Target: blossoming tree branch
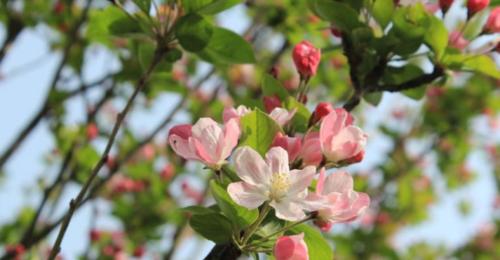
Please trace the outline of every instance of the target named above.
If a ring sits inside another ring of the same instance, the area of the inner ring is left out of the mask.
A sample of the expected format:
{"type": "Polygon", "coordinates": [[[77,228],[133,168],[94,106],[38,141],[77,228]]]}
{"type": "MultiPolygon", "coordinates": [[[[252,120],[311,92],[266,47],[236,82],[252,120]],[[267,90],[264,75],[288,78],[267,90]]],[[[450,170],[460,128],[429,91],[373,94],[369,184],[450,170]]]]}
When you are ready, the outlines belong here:
{"type": "MultiPolygon", "coordinates": [[[[6,26],[6,37],[0,52],[0,65],[22,31],[41,21],[59,34],[51,45],[63,54],[41,108],[0,155],[0,168],[8,172],[8,162],[40,122],[49,121],[56,145],[47,160],[49,169],[57,169],[54,175],[40,183],[40,204],[22,211],[16,221],[0,227],[0,244],[5,244],[2,259],[22,259],[27,256],[55,259],[63,257],[68,234],[77,223],[75,217],[85,205],[94,205],[88,248],[80,256],[85,259],[174,258],[191,231],[214,244],[203,259],[236,259],[242,256],[283,260],[312,260],[422,257],[418,249],[401,256],[387,241],[404,225],[418,223],[427,217],[427,208],[437,196],[426,173],[428,154],[435,152],[437,166],[450,190],[472,181],[464,159],[475,147],[466,141],[476,134],[468,123],[482,114],[492,122],[500,104],[498,59],[500,24],[499,1],[479,0],[455,1],[333,0],[285,1],[195,0],[57,1],[25,1],[21,7],[10,1],[1,1],[0,19],[6,26]],[[424,100],[415,113],[395,109],[392,114],[398,125],[408,125],[409,132],[390,126],[384,116],[363,113],[364,102],[377,107],[384,92],[396,92],[409,99],[424,100]],[[82,70],[92,48],[103,48],[120,63],[120,68],[93,82],[84,82],[82,70]],[[168,93],[169,113],[163,105],[160,123],[140,134],[131,125],[138,107],[147,110],[168,93]],[[247,27],[241,35],[223,26],[218,22],[237,8],[245,8],[248,18],[247,27]],[[80,95],[86,106],[85,121],[76,127],[66,123],[66,104],[80,95]],[[98,228],[96,224],[102,213],[98,210],[100,199],[111,202],[111,214],[124,225],[121,231],[98,228]],[[392,144],[390,152],[367,148],[377,140],[365,126],[369,117],[384,119],[376,127],[392,144]],[[367,175],[378,176],[378,181],[353,174],[365,158],[383,154],[387,160],[372,166],[367,175]],[[407,150],[414,139],[430,145],[418,155],[410,155],[407,150]],[[79,190],[67,202],[64,189],[70,184],[78,184],[79,190]],[[154,247],[154,241],[164,243],[165,226],[174,231],[167,235],[168,249],[154,247]],[[331,235],[330,230],[342,226],[353,229],[345,235],[331,235]],[[80,85],[77,89],[68,88],[64,70],[80,85]],[[101,96],[95,100],[89,98],[92,90],[100,90],[101,96]],[[64,210],[62,214],[55,213],[60,205],[64,210]],[[454,19],[453,12],[464,14],[454,19]]],[[[500,242],[491,233],[483,232],[490,242],[456,249],[455,256],[494,254],[494,244],[500,242]]],[[[480,144],[495,159],[496,147],[489,139],[480,144]]],[[[438,249],[429,250],[430,257],[444,257],[438,249]]]]}

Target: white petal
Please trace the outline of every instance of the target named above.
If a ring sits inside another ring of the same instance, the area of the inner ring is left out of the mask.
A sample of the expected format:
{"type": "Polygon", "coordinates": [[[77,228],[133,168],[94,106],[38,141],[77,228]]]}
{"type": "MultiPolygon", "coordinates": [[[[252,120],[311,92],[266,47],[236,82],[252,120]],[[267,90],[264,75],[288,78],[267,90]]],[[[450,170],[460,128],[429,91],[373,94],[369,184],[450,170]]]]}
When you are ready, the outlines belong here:
{"type": "Polygon", "coordinates": [[[197,122],[192,128],[192,136],[198,140],[211,157],[212,160],[215,161],[218,159],[216,155],[217,151],[218,144],[223,141],[223,132],[220,126],[215,121],[210,118],[200,118],[197,122]]]}
{"type": "Polygon", "coordinates": [[[315,167],[313,166],[308,166],[301,170],[294,170],[290,171],[290,176],[291,186],[288,192],[290,194],[297,194],[307,189],[315,175],[315,167]]]}
{"type": "Polygon", "coordinates": [[[271,175],[271,171],[269,167],[262,158],[256,151],[249,147],[245,146],[236,150],[234,154],[234,159],[236,170],[237,175],[245,182],[249,184],[257,186],[258,184],[269,185],[270,183],[271,175]]]}
{"type": "Polygon", "coordinates": [[[279,217],[278,218],[290,221],[297,221],[301,220],[305,218],[305,214],[303,211],[303,209],[299,204],[284,200],[279,202],[273,201],[269,204],[275,209],[276,217],[279,217]]]}
{"type": "Polygon", "coordinates": [[[288,153],[281,147],[273,147],[267,152],[266,157],[266,162],[268,166],[270,166],[272,174],[273,173],[288,173],[289,171],[289,166],[288,153]]]}
{"type": "Polygon", "coordinates": [[[235,182],[237,183],[232,183],[228,185],[227,190],[229,195],[237,204],[250,209],[254,209],[263,204],[268,198],[264,196],[264,192],[259,187],[250,185],[246,183],[242,182],[235,182]]]}

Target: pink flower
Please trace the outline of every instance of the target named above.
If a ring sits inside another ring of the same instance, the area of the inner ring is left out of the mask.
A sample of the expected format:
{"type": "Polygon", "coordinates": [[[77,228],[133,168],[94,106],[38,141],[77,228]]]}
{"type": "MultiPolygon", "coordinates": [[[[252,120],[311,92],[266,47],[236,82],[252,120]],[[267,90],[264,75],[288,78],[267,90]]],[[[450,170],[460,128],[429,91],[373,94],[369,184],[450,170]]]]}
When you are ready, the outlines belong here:
{"type": "Polygon", "coordinates": [[[321,151],[321,143],[319,137],[319,132],[308,132],[304,138],[303,143],[302,150],[300,151],[299,158],[301,158],[304,165],[310,165],[317,166],[321,163],[323,159],[323,155],[321,151]]]}
{"type": "Polygon", "coordinates": [[[280,147],[286,150],[288,154],[289,161],[294,162],[297,157],[300,151],[301,151],[302,145],[301,138],[295,137],[291,137],[281,134],[283,133],[278,132],[278,133],[275,137],[272,144],[270,145],[273,147],[280,147]]]}
{"type": "Polygon", "coordinates": [[[236,108],[236,109],[232,107],[228,107],[224,109],[223,114],[223,119],[224,123],[226,123],[230,120],[234,118],[238,120],[236,121],[239,121],[239,118],[251,112],[251,109],[250,109],[243,105],[241,105],[236,108]]]}
{"type": "Polygon", "coordinates": [[[500,7],[496,7],[491,11],[485,26],[485,30],[488,32],[495,33],[499,33],[500,31],[500,7]]]}
{"type": "Polygon", "coordinates": [[[462,32],[456,31],[452,31],[449,35],[449,45],[457,49],[462,50],[469,44],[469,41],[465,39],[461,33],[462,32]]]}
{"type": "Polygon", "coordinates": [[[477,12],[481,11],[487,7],[488,7],[490,0],[469,0],[467,1],[468,17],[470,17],[477,12]]]}
{"type": "Polygon", "coordinates": [[[346,222],[351,221],[361,215],[370,203],[370,199],[368,195],[364,193],[353,191],[353,180],[351,176],[344,172],[339,172],[331,174],[325,178],[325,169],[321,168],[320,175],[317,184],[315,193],[310,194],[308,198],[312,200],[317,201],[322,199],[325,200],[324,207],[319,210],[315,224],[319,225],[323,231],[328,231],[332,224],[342,222],[346,222]]]}
{"type": "Polygon", "coordinates": [[[89,123],[86,128],[86,135],[88,140],[94,140],[99,134],[99,130],[96,124],[94,123],[89,123]]]}
{"type": "Polygon", "coordinates": [[[304,233],[299,234],[290,236],[283,236],[277,239],[274,249],[274,255],[277,260],[309,260],[308,252],[308,248],[304,240],[304,233]]]}
{"type": "Polygon", "coordinates": [[[296,109],[289,111],[283,108],[278,107],[274,109],[273,109],[269,115],[271,118],[275,120],[277,124],[283,127],[285,125],[293,118],[296,112],[296,109]]]}
{"type": "Polygon", "coordinates": [[[298,72],[304,78],[308,78],[316,74],[317,69],[320,61],[321,55],[321,51],[313,46],[310,42],[304,40],[298,44],[294,47],[292,57],[298,72]]]}
{"type": "Polygon", "coordinates": [[[312,210],[309,201],[305,200],[308,193],[308,188],[315,173],[315,167],[309,166],[301,170],[290,170],[287,151],[280,147],[273,147],[267,152],[265,160],[254,150],[249,147],[243,147],[236,150],[233,158],[235,163],[237,175],[243,180],[229,184],[227,190],[230,196],[237,204],[250,209],[255,209],[267,201],[271,207],[275,209],[276,216],[281,219],[292,221],[302,220],[305,216],[304,210],[312,210]]]}
{"type": "Polygon", "coordinates": [[[219,126],[216,122],[209,118],[200,118],[195,125],[180,125],[175,127],[170,130],[168,140],[173,150],[182,157],[189,160],[197,160],[202,162],[211,168],[218,169],[226,162],[225,160],[231,153],[237,144],[240,133],[240,128],[237,120],[230,120],[225,123],[223,128],[219,126]]]}
{"type": "Polygon", "coordinates": [[[336,109],[322,120],[319,137],[323,154],[328,161],[336,163],[344,160],[348,160],[357,156],[363,151],[366,144],[366,135],[362,130],[357,127],[352,125],[352,116],[345,109],[336,109]]]}

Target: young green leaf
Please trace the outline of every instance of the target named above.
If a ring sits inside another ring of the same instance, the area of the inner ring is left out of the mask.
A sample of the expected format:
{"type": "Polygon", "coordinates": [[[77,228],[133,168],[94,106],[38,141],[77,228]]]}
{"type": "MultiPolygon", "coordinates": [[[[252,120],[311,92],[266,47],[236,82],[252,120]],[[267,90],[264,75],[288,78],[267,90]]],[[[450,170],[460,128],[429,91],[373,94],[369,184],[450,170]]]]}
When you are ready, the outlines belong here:
{"type": "Polygon", "coordinates": [[[232,226],[230,221],[224,216],[218,213],[210,213],[206,214],[194,214],[191,218],[189,222],[191,227],[198,233],[207,239],[212,241],[218,244],[224,243],[230,241],[232,234],[232,226]]]}
{"type": "Polygon", "coordinates": [[[200,14],[191,13],[179,19],[178,23],[177,21],[175,32],[181,46],[186,50],[192,52],[197,52],[203,50],[209,43],[214,33],[214,27],[204,18],[200,14]]]}
{"type": "Polygon", "coordinates": [[[311,113],[303,104],[299,102],[294,98],[289,96],[285,101],[285,105],[286,109],[290,111],[294,109],[297,111],[291,121],[291,123],[295,130],[300,131],[306,131],[308,126],[309,118],[311,117],[311,113]]]}
{"type": "Polygon", "coordinates": [[[280,99],[281,100],[285,100],[289,95],[287,91],[281,83],[273,77],[270,75],[266,74],[263,76],[262,83],[262,90],[264,95],[267,96],[272,96],[277,95],[280,99]]]}
{"type": "Polygon", "coordinates": [[[242,229],[246,227],[252,223],[257,219],[258,215],[258,209],[250,210],[238,205],[230,198],[226,190],[216,182],[212,180],[210,183],[211,192],[213,196],[221,210],[224,214],[226,216],[236,225],[238,229],[242,229]]]}
{"type": "Polygon", "coordinates": [[[373,5],[372,9],[372,13],[375,19],[379,24],[382,29],[386,27],[388,25],[392,18],[395,8],[394,1],[392,0],[376,0],[373,5]]]}
{"type": "Polygon", "coordinates": [[[200,57],[210,62],[218,64],[236,64],[255,63],[255,58],[254,53],[251,45],[239,35],[229,30],[222,28],[215,28],[212,36],[206,48],[197,53],[200,57]]]}
{"type": "Polygon", "coordinates": [[[363,97],[364,100],[371,104],[371,105],[376,106],[379,104],[382,99],[383,93],[381,92],[375,92],[373,93],[365,94],[363,97]]]}
{"type": "Polygon", "coordinates": [[[137,6],[140,9],[147,15],[149,15],[151,4],[151,0],[133,0],[133,1],[137,6]]]}
{"type": "Polygon", "coordinates": [[[434,52],[436,56],[437,60],[440,60],[443,55],[446,48],[448,44],[448,32],[442,20],[441,20],[434,16],[430,16],[430,25],[424,37],[424,41],[434,52]]]}
{"type": "Polygon", "coordinates": [[[358,14],[355,10],[348,5],[344,3],[335,1],[323,0],[313,0],[312,7],[313,5],[314,10],[320,17],[333,23],[337,27],[342,30],[347,31],[354,29],[354,28],[362,26],[362,23],[359,21],[358,14]]]}
{"type": "Polygon", "coordinates": [[[282,131],[280,126],[271,118],[265,113],[257,109],[256,110],[244,116],[240,120],[240,122],[242,129],[243,134],[240,143],[241,147],[246,145],[251,147],[264,156],[268,150],[275,136],[278,132],[282,131]]]}

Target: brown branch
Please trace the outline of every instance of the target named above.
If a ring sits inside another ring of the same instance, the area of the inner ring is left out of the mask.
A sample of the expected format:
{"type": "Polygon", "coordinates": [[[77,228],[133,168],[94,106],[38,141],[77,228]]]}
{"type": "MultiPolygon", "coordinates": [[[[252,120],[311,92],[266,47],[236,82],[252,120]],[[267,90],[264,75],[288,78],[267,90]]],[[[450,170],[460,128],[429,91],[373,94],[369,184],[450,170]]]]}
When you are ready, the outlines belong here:
{"type": "Polygon", "coordinates": [[[117,119],[112,131],[104,152],[102,154],[100,159],[93,169],[91,174],[83,186],[76,198],[71,200],[69,206],[69,210],[65,216],[61,226],[60,231],[57,237],[49,257],[50,260],[55,259],[61,248],[60,247],[64,236],[73,215],[76,209],[83,199],[90,186],[102,167],[107,161],[109,153],[123,121],[125,118],[138,94],[142,91],[155,68],[160,62],[165,53],[163,47],[159,45],[152,62],[147,70],[139,80],[134,91],[122,112],[118,114],[117,119]]]}
{"type": "Polygon", "coordinates": [[[12,15],[8,15],[14,12],[12,11],[7,11],[8,18],[7,23],[7,32],[6,37],[1,47],[0,48],[0,64],[1,64],[11,46],[16,39],[22,31],[24,28],[24,22],[16,14],[12,15]]]}
{"type": "Polygon", "coordinates": [[[435,80],[443,76],[444,74],[444,69],[436,65],[434,68],[433,72],[429,74],[425,74],[413,79],[407,81],[400,84],[388,85],[378,85],[368,91],[371,92],[385,91],[394,92],[398,92],[415,88],[431,83],[435,80]]]}
{"type": "MultiPolygon", "coordinates": [[[[15,139],[8,147],[4,153],[0,157],[0,169],[2,169],[5,164],[8,160],[20,146],[21,144],[32,131],[44,117],[50,108],[52,104],[50,104],[50,95],[55,89],[61,75],[62,70],[69,58],[71,49],[76,42],[78,38],[78,33],[82,25],[86,21],[91,4],[92,0],[88,0],[87,4],[84,9],[80,17],[71,29],[68,34],[69,39],[63,50],[63,55],[61,60],[59,64],[56,69],[54,76],[50,84],[50,88],[41,108],[32,118],[26,126],[22,129],[20,133],[15,139]]],[[[0,55],[0,62],[2,57],[0,55]]]]}

